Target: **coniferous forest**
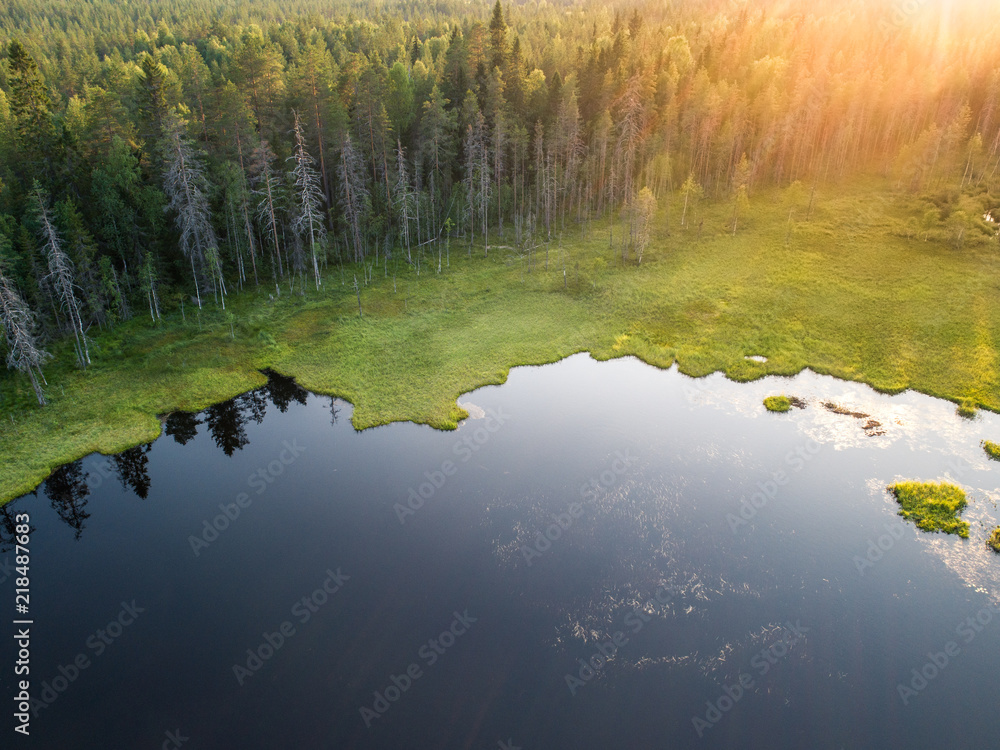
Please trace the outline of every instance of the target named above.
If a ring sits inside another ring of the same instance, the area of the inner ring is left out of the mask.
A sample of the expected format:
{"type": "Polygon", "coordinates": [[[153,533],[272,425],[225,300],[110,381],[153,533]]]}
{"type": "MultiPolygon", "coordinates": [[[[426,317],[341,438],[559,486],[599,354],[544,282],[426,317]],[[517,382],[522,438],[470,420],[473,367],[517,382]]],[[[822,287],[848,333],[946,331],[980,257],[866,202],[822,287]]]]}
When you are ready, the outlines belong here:
{"type": "MultiPolygon", "coordinates": [[[[971,12],[949,18],[949,35],[932,22],[899,24],[900,10],[869,2],[589,4],[436,4],[242,3],[237,8],[190,0],[165,0],[132,6],[100,0],[93,3],[5,3],[0,25],[8,34],[0,75],[0,283],[11,363],[34,379],[43,362],[45,338],[73,335],[80,366],[88,364],[87,332],[181,303],[225,306],[226,296],[249,285],[269,287],[277,295],[317,289],[330,263],[414,259],[414,250],[451,233],[488,247],[489,233],[510,230],[521,246],[570,223],[611,216],[623,257],[642,255],[644,208],[668,191],[682,191],[685,209],[699,197],[734,201],[734,218],[753,189],[881,171],[915,192],[952,184],[981,189],[995,181],[1000,155],[1000,53],[996,30],[971,12]]],[[[983,213],[960,209],[949,223],[969,238],[989,235],[983,213]]]]}
{"type": "Polygon", "coordinates": [[[479,749],[984,748],[996,745],[1000,602],[1000,34],[993,0],[3,0],[0,27],[0,581],[8,617],[0,626],[15,678],[0,680],[16,742],[35,748],[454,748],[479,749]]]}

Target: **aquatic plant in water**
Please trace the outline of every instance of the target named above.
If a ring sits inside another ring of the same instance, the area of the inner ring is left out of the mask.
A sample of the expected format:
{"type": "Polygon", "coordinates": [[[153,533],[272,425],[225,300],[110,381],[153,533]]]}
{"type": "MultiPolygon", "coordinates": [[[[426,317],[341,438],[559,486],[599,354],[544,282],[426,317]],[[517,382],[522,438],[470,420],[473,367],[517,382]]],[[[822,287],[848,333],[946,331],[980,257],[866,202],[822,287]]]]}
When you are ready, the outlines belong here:
{"type": "Polygon", "coordinates": [[[969,524],[958,517],[967,504],[965,492],[957,486],[945,483],[923,483],[910,481],[896,483],[887,487],[901,507],[898,515],[915,522],[918,528],[925,531],[940,531],[951,534],[956,534],[963,538],[969,538],[969,524]]]}

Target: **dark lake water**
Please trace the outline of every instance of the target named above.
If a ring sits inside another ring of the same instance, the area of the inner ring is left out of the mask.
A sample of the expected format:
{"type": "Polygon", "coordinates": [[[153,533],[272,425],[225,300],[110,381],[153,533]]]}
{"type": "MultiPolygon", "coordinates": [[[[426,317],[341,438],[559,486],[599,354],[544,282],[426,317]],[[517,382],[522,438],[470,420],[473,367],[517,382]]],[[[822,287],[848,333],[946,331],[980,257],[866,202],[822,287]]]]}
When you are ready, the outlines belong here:
{"type": "Polygon", "coordinates": [[[963,422],[950,404],[913,393],[892,397],[816,374],[737,385],[717,375],[698,381],[629,359],[600,363],[580,354],[545,368],[515,368],[505,384],[462,396],[472,416],[453,433],[405,423],[355,433],[349,404],[305,393],[285,379],[197,415],[174,415],[157,442],[110,459],[95,455],[71,465],[1,511],[0,574],[4,748],[734,748],[996,748],[1000,675],[1000,563],[983,542],[997,522],[1000,464],[986,460],[978,441],[1000,438],[1000,417],[988,414],[963,422]],[[31,515],[31,685],[36,704],[28,739],[14,733],[12,521],[19,512],[31,515]],[[951,480],[969,492],[970,539],[922,534],[900,518],[885,486],[896,479],[951,480]],[[801,396],[808,405],[783,416],[765,413],[760,400],[779,391],[801,396]],[[828,411],[823,400],[870,416],[861,419],[828,411]]]}

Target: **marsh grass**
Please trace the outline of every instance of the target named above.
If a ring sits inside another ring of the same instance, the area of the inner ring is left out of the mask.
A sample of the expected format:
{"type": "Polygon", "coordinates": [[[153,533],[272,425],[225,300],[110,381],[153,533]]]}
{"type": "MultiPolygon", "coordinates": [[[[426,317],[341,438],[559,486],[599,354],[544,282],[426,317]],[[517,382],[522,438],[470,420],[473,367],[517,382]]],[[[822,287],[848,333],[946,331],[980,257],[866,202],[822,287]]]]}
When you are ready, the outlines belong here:
{"type": "Polygon", "coordinates": [[[631,354],[664,369],[676,362],[683,373],[698,377],[718,370],[737,381],[797,373],[806,367],[894,394],[909,388],[948,399],[971,398],[986,408],[1000,410],[1000,308],[995,304],[1000,258],[994,247],[968,243],[960,253],[942,240],[905,235],[905,225],[915,209],[909,197],[894,197],[887,182],[875,180],[819,188],[811,220],[786,190],[752,193],[753,223],[731,236],[731,204],[703,202],[692,228],[679,227],[679,198],[665,195],[641,266],[621,262],[619,248],[609,249],[607,221],[567,230],[547,272],[540,254],[530,272],[525,259],[498,245],[514,245],[510,237],[497,237],[487,259],[479,245],[468,258],[461,238],[452,238],[451,265],[439,273],[427,257],[419,277],[404,263],[386,277],[379,271],[360,292],[365,317],[359,319],[356,296],[332,262],[321,291],[272,300],[265,287],[232,295],[233,331],[222,312],[206,308],[197,320],[189,308],[185,324],[179,310],[168,311],[159,327],[140,317],[94,337],[93,366],[84,373],[73,368],[70,344],[49,345],[58,358],[46,370],[50,407],[36,408],[28,383],[8,372],[0,376],[0,498],[8,499],[33,489],[53,468],[94,451],[110,453],[156,438],[161,428],[157,416],[178,409],[199,409],[261,384],[265,366],[296,378],[303,387],[352,401],[356,429],[407,419],[447,430],[465,416],[455,397],[479,386],[505,382],[510,366],[548,363],[583,350],[602,360],[631,354]],[[788,211],[800,217],[788,233],[788,211]],[[767,363],[745,359],[746,354],[767,356],[767,363]]]}
{"type": "Polygon", "coordinates": [[[962,399],[959,403],[956,411],[959,416],[965,419],[974,419],[978,413],[978,407],[975,401],[968,399],[962,399]]]}
{"type": "Polygon", "coordinates": [[[998,526],[987,541],[987,546],[995,552],[1000,554],[1000,526],[998,526]]]}
{"type": "Polygon", "coordinates": [[[900,506],[899,515],[916,523],[917,527],[925,531],[940,531],[950,534],[956,534],[963,538],[969,538],[969,524],[958,517],[967,505],[965,492],[957,486],[945,483],[922,483],[909,481],[892,484],[887,488],[895,497],[900,506]]]}
{"type": "Polygon", "coordinates": [[[767,410],[773,412],[786,412],[790,410],[792,406],[792,401],[786,396],[781,395],[767,397],[762,401],[767,410]]]}
{"type": "Polygon", "coordinates": [[[1000,461],[1000,444],[989,441],[983,441],[981,444],[988,456],[993,459],[1000,461]]]}

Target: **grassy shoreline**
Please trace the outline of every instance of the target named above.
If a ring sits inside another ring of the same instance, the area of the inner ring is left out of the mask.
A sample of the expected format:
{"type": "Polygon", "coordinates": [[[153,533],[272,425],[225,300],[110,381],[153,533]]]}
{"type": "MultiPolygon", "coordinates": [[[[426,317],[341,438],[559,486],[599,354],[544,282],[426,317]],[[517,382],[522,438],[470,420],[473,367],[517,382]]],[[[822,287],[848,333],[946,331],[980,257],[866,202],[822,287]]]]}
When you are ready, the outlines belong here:
{"type": "Polygon", "coordinates": [[[0,503],[34,489],[55,467],[93,452],[113,453],[156,438],[161,430],[157,416],[178,409],[197,410],[262,384],[265,366],[296,379],[304,388],[352,401],[357,430],[405,419],[448,430],[464,415],[455,400],[462,393],[487,384],[503,383],[512,366],[549,363],[585,350],[599,360],[632,354],[657,367],[677,365],[690,376],[720,371],[741,382],[771,374],[792,375],[805,368],[893,393],[909,388],[959,403],[964,399],[1000,412],[1000,312],[994,302],[1000,289],[1000,256],[994,244],[955,250],[939,241],[907,236],[905,228],[913,210],[905,198],[886,200],[886,185],[873,181],[845,188],[823,190],[810,221],[788,223],[788,213],[806,215],[779,190],[752,195],[752,215],[735,238],[726,229],[732,206],[707,203],[698,210],[705,231],[678,227],[679,206],[661,206],[653,239],[640,267],[622,264],[608,248],[607,222],[571,229],[550,244],[547,271],[544,246],[534,253],[532,268],[499,238],[486,259],[480,243],[469,259],[464,242],[452,240],[449,264],[437,275],[437,255],[425,255],[419,276],[405,263],[379,265],[361,295],[364,317],[359,319],[352,283],[357,267],[329,267],[322,291],[271,301],[266,287],[232,296],[228,306],[235,322],[233,338],[227,317],[212,306],[201,313],[172,311],[158,327],[140,317],[95,338],[94,366],[84,373],[72,368],[70,352],[53,348],[58,360],[46,370],[52,404],[43,410],[31,405],[27,384],[7,373],[0,381],[0,503]],[[767,356],[766,364],[744,358],[750,354],[767,356]]]}

